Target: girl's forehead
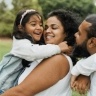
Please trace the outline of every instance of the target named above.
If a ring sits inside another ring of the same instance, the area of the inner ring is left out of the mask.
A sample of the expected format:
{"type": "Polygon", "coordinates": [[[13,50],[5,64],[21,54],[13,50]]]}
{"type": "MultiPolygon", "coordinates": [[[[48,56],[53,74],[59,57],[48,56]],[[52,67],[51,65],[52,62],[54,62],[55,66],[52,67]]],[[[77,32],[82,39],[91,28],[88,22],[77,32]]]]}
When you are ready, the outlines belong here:
{"type": "Polygon", "coordinates": [[[41,21],[42,19],[40,15],[36,14],[35,14],[31,16],[30,19],[31,20],[41,21]]]}

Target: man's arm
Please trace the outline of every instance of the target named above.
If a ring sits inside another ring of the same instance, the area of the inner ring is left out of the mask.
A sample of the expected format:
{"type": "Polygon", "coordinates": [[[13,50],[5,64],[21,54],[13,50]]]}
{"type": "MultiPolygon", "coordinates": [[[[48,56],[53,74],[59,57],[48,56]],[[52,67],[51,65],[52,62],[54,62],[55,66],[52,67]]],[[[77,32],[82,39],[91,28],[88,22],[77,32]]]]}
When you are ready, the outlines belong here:
{"type": "Polygon", "coordinates": [[[77,76],[81,74],[84,75],[89,76],[92,72],[96,71],[96,53],[92,55],[87,58],[82,59],[77,62],[77,63],[73,68],[71,72],[73,76],[74,75],[77,76]]]}

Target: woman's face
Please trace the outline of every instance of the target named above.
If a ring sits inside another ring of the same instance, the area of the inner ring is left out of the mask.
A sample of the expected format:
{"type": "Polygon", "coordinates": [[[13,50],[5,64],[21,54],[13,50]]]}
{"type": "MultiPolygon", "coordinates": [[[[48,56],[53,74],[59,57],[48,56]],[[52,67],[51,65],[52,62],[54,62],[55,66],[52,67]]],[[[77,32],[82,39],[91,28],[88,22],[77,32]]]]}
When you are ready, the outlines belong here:
{"type": "Polygon", "coordinates": [[[43,25],[41,19],[42,18],[38,15],[35,15],[31,16],[29,20],[26,24],[24,29],[30,36],[31,34],[31,36],[35,42],[39,41],[42,35],[43,31],[43,25]]]}
{"type": "Polygon", "coordinates": [[[61,23],[57,18],[56,16],[51,16],[53,17],[48,18],[45,25],[44,38],[46,44],[57,44],[61,43],[64,39],[66,35],[64,33],[64,29],[61,23]]]}

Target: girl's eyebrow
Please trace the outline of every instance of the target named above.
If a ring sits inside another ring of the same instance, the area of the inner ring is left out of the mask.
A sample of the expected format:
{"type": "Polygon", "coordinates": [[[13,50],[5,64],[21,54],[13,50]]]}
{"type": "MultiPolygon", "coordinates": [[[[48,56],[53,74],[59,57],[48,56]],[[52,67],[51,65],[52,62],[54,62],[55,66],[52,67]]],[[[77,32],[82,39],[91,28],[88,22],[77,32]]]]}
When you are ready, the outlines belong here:
{"type": "Polygon", "coordinates": [[[36,23],[36,21],[31,21],[28,23],[36,23]]]}
{"type": "Polygon", "coordinates": [[[31,22],[35,22],[37,21],[34,20],[30,21],[31,24],[31,22]]]}
{"type": "Polygon", "coordinates": [[[42,21],[32,20],[29,22],[40,22],[42,21]]]}

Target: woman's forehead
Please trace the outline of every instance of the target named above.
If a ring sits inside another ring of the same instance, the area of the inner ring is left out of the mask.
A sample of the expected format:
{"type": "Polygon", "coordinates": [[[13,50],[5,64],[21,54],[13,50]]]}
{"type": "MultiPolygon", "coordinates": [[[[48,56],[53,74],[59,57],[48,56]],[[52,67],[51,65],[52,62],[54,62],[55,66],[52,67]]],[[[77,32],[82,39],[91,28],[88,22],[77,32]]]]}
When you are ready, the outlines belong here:
{"type": "Polygon", "coordinates": [[[60,24],[61,25],[60,19],[59,21],[56,16],[51,16],[53,17],[49,17],[46,21],[46,24],[54,24],[59,25],[60,24]]]}

